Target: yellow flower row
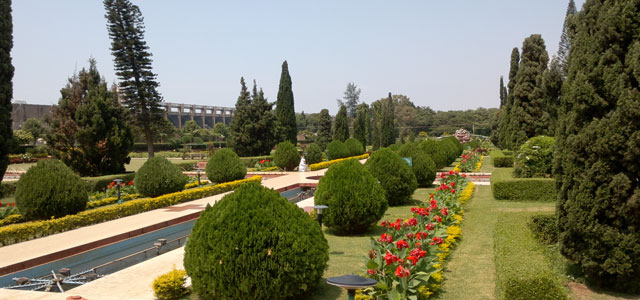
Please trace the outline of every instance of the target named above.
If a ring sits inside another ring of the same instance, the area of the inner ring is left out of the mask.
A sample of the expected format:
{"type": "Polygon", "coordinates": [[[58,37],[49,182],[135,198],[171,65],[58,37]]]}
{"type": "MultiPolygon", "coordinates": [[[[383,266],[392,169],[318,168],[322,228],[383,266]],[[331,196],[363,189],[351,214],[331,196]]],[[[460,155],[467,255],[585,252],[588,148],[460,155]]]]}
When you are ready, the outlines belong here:
{"type": "Polygon", "coordinates": [[[467,185],[464,190],[460,193],[459,197],[459,201],[462,205],[466,204],[467,201],[471,199],[475,186],[476,185],[472,182],[468,182],[467,185]]]}
{"type": "Polygon", "coordinates": [[[128,201],[120,205],[108,206],[90,210],[86,210],[74,215],[68,215],[62,218],[8,225],[0,228],[0,245],[8,245],[28,240],[74,229],[80,227],[100,223],[148,211],[202,198],[211,196],[233,190],[243,184],[250,182],[261,182],[262,176],[253,176],[255,177],[209,186],[201,187],[174,193],[167,194],[153,198],[145,198],[128,201]]]}
{"type": "MultiPolygon", "coordinates": [[[[189,189],[194,188],[199,186],[198,181],[197,181],[190,183],[186,184],[184,188],[187,189],[189,189]]],[[[201,179],[200,184],[205,185],[203,184],[207,184],[210,182],[207,180],[202,180],[201,179]]]]}
{"type": "Polygon", "coordinates": [[[369,156],[368,152],[364,154],[359,156],[355,156],[344,158],[337,159],[333,160],[309,165],[309,169],[312,171],[323,169],[330,167],[330,166],[349,159],[356,159],[360,160],[365,159],[369,157],[369,156]]]}
{"type": "Polygon", "coordinates": [[[478,162],[474,171],[475,172],[479,172],[481,168],[484,157],[484,156],[481,155],[480,158],[479,162],[478,162]]]}

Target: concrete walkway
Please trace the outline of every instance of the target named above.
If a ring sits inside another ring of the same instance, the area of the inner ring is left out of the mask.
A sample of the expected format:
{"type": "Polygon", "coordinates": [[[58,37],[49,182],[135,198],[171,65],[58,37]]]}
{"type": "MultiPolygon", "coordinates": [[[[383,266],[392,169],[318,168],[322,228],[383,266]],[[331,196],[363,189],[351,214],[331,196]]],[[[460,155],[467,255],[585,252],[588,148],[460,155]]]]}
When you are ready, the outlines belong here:
{"type": "MultiPolygon", "coordinates": [[[[124,234],[136,229],[148,227],[160,223],[176,219],[203,210],[208,203],[212,205],[223,197],[226,193],[179,204],[169,208],[158,209],[143,213],[69,231],[8,246],[0,247],[0,268],[36,258],[53,253],[95,242],[99,240],[124,234]]],[[[65,299],[69,296],[80,295],[87,299],[93,300],[100,299],[154,299],[151,283],[158,276],[171,270],[174,264],[177,268],[182,268],[183,254],[183,247],[109,275],[63,294],[56,293],[30,292],[0,289],[0,299],[65,299]]],[[[297,184],[317,184],[318,180],[307,179],[307,177],[321,176],[325,173],[326,169],[301,173],[297,172],[286,173],[282,176],[262,181],[263,186],[276,190],[297,184]]],[[[300,205],[313,205],[304,200],[300,205]]]]}

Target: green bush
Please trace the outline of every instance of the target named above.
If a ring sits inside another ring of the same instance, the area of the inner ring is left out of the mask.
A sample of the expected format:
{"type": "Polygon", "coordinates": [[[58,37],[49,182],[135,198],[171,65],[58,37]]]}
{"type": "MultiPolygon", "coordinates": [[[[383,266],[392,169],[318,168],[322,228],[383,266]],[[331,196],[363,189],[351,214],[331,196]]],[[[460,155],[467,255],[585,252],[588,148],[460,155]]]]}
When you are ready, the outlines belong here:
{"type": "Polygon", "coordinates": [[[51,159],[39,161],[35,166],[30,168],[19,180],[15,194],[16,204],[21,214],[27,219],[49,219],[53,217],[59,218],[71,214],[78,213],[86,208],[88,197],[84,184],[78,175],[60,161],[51,159]]]}
{"type": "Polygon", "coordinates": [[[494,167],[499,168],[509,168],[513,167],[513,156],[504,156],[500,157],[492,157],[492,159],[494,167]]]}
{"type": "Polygon", "coordinates": [[[206,173],[208,178],[211,182],[218,183],[227,182],[244,178],[247,171],[245,165],[234,151],[229,148],[222,148],[224,149],[217,150],[209,160],[206,166],[206,173]]]}
{"type": "Polygon", "coordinates": [[[347,149],[349,154],[348,156],[355,156],[362,155],[364,152],[364,147],[360,141],[358,139],[354,138],[349,138],[344,143],[347,149]]]}
{"type": "Polygon", "coordinates": [[[0,185],[0,198],[5,197],[7,197],[12,195],[15,193],[17,186],[18,181],[13,182],[9,181],[11,182],[1,182],[0,185]]]}
{"type": "Polygon", "coordinates": [[[139,194],[150,197],[154,197],[183,190],[185,185],[188,181],[188,177],[184,175],[179,167],[173,164],[165,158],[161,157],[153,157],[145,162],[141,168],[136,173],[134,183],[136,189],[139,194]]]}
{"type": "Polygon", "coordinates": [[[555,180],[546,178],[512,178],[513,168],[500,168],[493,171],[490,179],[492,192],[495,199],[500,200],[525,201],[542,201],[551,202],[556,201],[555,180]]]}
{"type": "Polygon", "coordinates": [[[403,157],[411,157],[413,164],[411,168],[416,178],[419,187],[428,187],[432,185],[436,175],[436,166],[432,159],[419,147],[417,143],[407,143],[400,149],[399,154],[403,157]]]}
{"type": "Polygon", "coordinates": [[[384,195],[384,191],[374,176],[360,163],[356,160],[350,159],[331,166],[320,180],[314,196],[315,205],[328,205],[328,209],[324,211],[323,222],[324,224],[340,233],[355,234],[366,232],[370,227],[381,219],[389,205],[384,195]]]}
{"type": "Polygon", "coordinates": [[[349,151],[345,144],[342,142],[338,140],[334,140],[328,144],[327,149],[327,155],[329,160],[331,160],[348,157],[349,155],[349,151]]]}
{"type": "Polygon", "coordinates": [[[529,178],[534,177],[550,177],[552,169],[554,145],[555,139],[552,137],[542,136],[538,136],[530,139],[520,147],[515,156],[514,167],[514,175],[517,177],[529,178]]]}
{"type": "Polygon", "coordinates": [[[312,143],[307,146],[306,150],[305,159],[307,164],[309,165],[321,162],[322,160],[322,150],[319,145],[315,143],[312,143]]]}
{"type": "Polygon", "coordinates": [[[168,300],[179,299],[185,295],[188,294],[188,290],[185,286],[186,278],[186,270],[178,270],[174,268],[172,271],[159,276],[154,280],[152,284],[152,288],[156,297],[161,300],[168,300]]]}
{"type": "Polygon", "coordinates": [[[542,243],[549,245],[557,243],[558,239],[558,230],[556,218],[555,214],[540,214],[531,216],[527,224],[536,239],[542,243]]]}
{"type": "Polygon", "coordinates": [[[318,284],[327,266],[328,256],[328,244],[319,227],[306,213],[273,190],[263,187],[258,184],[246,184],[225,196],[213,206],[208,205],[194,225],[191,235],[185,248],[184,262],[185,268],[192,281],[193,290],[203,299],[286,299],[301,295],[318,284]]]}
{"type": "Polygon", "coordinates": [[[542,246],[536,241],[527,227],[527,218],[532,213],[515,213],[511,212],[502,214],[496,218],[498,221],[495,228],[494,239],[494,248],[497,298],[508,300],[514,299],[523,300],[549,300],[568,299],[566,291],[557,275],[553,272],[545,259],[542,246]]]}
{"type": "Polygon", "coordinates": [[[291,171],[295,169],[299,165],[301,158],[295,145],[294,145],[289,141],[285,141],[280,143],[276,146],[276,150],[274,156],[274,161],[277,166],[282,169],[286,171],[291,171]]]}
{"type": "Polygon", "coordinates": [[[440,140],[438,142],[439,145],[446,156],[447,166],[452,164],[461,153],[458,146],[459,142],[456,144],[453,140],[454,140],[458,141],[455,138],[451,139],[448,137],[440,140]]]}
{"type": "Polygon", "coordinates": [[[437,141],[430,139],[426,139],[420,143],[419,147],[429,155],[432,159],[436,165],[436,168],[439,169],[448,166],[447,157],[445,152],[443,148],[437,141]]]}
{"type": "Polygon", "coordinates": [[[399,151],[403,144],[399,142],[388,146],[388,147],[391,151],[395,152],[399,151]]]}
{"type": "Polygon", "coordinates": [[[397,154],[388,149],[384,148],[373,153],[367,161],[365,165],[374,177],[378,180],[385,191],[385,195],[389,205],[399,205],[404,203],[410,199],[417,186],[417,180],[411,169],[405,161],[397,154]]]}
{"type": "Polygon", "coordinates": [[[509,150],[503,150],[502,153],[506,156],[513,156],[513,151],[509,150]]]}

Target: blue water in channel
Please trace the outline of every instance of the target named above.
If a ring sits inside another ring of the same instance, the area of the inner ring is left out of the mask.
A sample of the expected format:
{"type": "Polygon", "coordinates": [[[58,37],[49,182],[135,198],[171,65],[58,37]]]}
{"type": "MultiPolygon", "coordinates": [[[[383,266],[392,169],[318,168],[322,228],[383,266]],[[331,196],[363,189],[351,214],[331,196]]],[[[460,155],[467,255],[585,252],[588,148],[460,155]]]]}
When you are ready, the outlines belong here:
{"type": "MultiPolygon", "coordinates": [[[[6,275],[0,277],[0,287],[7,287],[15,284],[14,278],[26,277],[29,278],[39,278],[51,274],[52,269],[56,274],[60,268],[69,268],[73,274],[88,270],[103,264],[129,255],[152,247],[158,239],[165,239],[169,241],[191,234],[190,233],[196,220],[191,220],[132,238],[116,243],[98,248],[62,259],[6,275]]],[[[301,192],[308,188],[296,188],[281,193],[282,196],[288,199],[294,198],[301,192]]],[[[111,268],[108,273],[100,273],[100,275],[106,275],[120,270],[145,260],[141,260],[116,268],[111,268]]]]}

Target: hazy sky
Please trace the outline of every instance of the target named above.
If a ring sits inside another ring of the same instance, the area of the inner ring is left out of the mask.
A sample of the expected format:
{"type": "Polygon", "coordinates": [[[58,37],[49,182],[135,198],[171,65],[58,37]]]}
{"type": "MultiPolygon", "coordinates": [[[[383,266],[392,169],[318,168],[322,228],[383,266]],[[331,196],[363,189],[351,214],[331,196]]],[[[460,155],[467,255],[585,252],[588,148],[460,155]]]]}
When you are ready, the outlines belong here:
{"type": "MultiPolygon", "coordinates": [[[[417,105],[440,110],[474,109],[478,107],[498,107],[499,76],[508,74],[510,53],[513,47],[521,47],[524,38],[534,33],[542,34],[550,56],[556,53],[568,0],[534,0],[384,1],[380,0],[268,1],[204,1],[134,0],[145,18],[146,40],[153,55],[153,66],[165,101],[221,106],[234,106],[240,90],[239,80],[242,75],[249,81],[255,79],[270,101],[276,100],[282,61],[287,59],[292,78],[296,112],[314,113],[328,107],[332,114],[337,112],[336,99],[341,98],[348,82],[354,82],[362,89],[361,100],[369,103],[386,96],[388,92],[407,95],[417,105]]],[[[99,70],[109,83],[116,81],[102,0],[13,0],[14,39],[13,62],[16,69],[14,80],[14,99],[41,104],[57,103],[60,90],[74,71],[86,66],[90,57],[97,59],[99,70]]],[[[585,0],[576,0],[578,10],[585,0]]]]}

